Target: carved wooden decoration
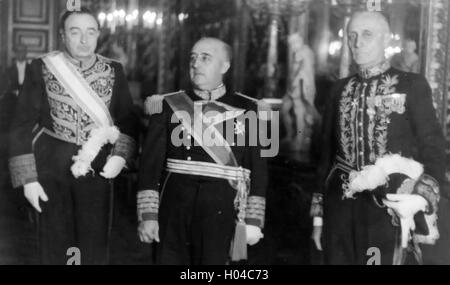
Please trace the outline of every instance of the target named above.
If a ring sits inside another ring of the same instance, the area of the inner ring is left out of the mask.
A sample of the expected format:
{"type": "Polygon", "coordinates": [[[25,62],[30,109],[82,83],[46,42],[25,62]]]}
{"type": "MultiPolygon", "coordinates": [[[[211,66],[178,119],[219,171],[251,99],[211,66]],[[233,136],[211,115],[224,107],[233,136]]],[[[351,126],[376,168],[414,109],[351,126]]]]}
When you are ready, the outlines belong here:
{"type": "MultiPolygon", "coordinates": [[[[450,141],[450,122],[448,118],[448,83],[449,79],[448,75],[449,61],[448,53],[450,48],[449,43],[449,35],[450,31],[449,26],[449,2],[446,0],[430,0],[424,1],[423,6],[425,19],[423,32],[425,33],[424,37],[426,41],[425,50],[425,58],[424,73],[427,78],[432,90],[433,96],[433,102],[437,112],[440,121],[444,127],[444,133],[448,141],[450,141]]],[[[448,153],[450,149],[446,149],[448,153]]]]}

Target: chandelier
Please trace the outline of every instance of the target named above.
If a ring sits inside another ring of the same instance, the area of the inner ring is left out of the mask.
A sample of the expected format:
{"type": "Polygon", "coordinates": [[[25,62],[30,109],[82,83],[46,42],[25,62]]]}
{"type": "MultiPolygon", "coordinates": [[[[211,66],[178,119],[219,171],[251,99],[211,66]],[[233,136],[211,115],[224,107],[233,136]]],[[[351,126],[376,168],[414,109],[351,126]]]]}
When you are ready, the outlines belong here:
{"type": "MultiPolygon", "coordinates": [[[[122,27],[129,31],[140,24],[140,20],[143,26],[141,27],[151,29],[160,27],[163,23],[163,13],[155,9],[150,9],[140,12],[137,8],[130,12],[127,12],[123,9],[116,9],[111,12],[101,12],[98,14],[98,18],[101,27],[109,29],[111,33],[115,33],[118,27],[122,27]]],[[[185,21],[189,18],[189,14],[181,13],[177,15],[177,17],[179,22],[181,23],[185,21]]]]}
{"type": "Polygon", "coordinates": [[[124,9],[116,9],[109,13],[103,12],[98,13],[98,19],[102,28],[107,28],[111,30],[111,33],[115,33],[117,27],[126,27],[127,30],[131,30],[133,27],[138,25],[139,10],[135,9],[131,13],[127,13],[124,9]]]}
{"type": "Polygon", "coordinates": [[[301,14],[308,8],[308,4],[312,1],[310,0],[247,0],[246,2],[248,6],[255,10],[262,11],[266,11],[272,14],[301,14]]]}
{"type": "MultiPolygon", "coordinates": [[[[381,12],[387,10],[389,5],[393,4],[393,0],[331,0],[331,6],[333,6],[338,14],[348,14],[352,11],[359,10],[376,11],[381,12]]],[[[418,0],[409,0],[407,1],[414,2],[418,0]]]]}

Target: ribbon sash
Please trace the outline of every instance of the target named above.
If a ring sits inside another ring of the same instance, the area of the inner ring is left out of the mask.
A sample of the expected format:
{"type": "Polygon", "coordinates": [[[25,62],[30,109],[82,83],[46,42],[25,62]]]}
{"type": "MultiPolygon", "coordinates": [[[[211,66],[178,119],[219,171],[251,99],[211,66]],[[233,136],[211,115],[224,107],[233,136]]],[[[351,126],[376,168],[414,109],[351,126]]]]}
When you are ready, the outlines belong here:
{"type": "MultiPolygon", "coordinates": [[[[175,93],[164,95],[167,102],[183,125],[192,135],[197,142],[213,159],[218,165],[226,166],[239,167],[239,166],[229,144],[223,137],[221,133],[215,128],[213,124],[207,125],[203,123],[202,117],[194,113],[194,103],[183,91],[175,93]],[[215,138],[217,138],[222,142],[219,146],[215,144],[211,146],[204,145],[202,138],[204,132],[207,128],[211,128],[214,134],[215,138]]],[[[230,247],[230,256],[233,261],[239,261],[247,258],[247,246],[246,227],[244,222],[246,209],[247,198],[249,187],[249,180],[242,177],[232,177],[235,179],[227,179],[231,186],[237,191],[235,201],[235,206],[238,211],[238,220],[236,224],[235,234],[230,247]]]]}
{"type": "Polygon", "coordinates": [[[44,56],[43,60],[49,70],[56,78],[75,102],[94,122],[99,127],[107,127],[113,125],[113,121],[107,107],[103,101],[86,81],[84,77],[68,62],[62,52],[51,54],[44,56]]]}
{"type": "Polygon", "coordinates": [[[174,93],[168,94],[164,96],[165,99],[183,125],[192,135],[196,141],[211,157],[214,161],[220,165],[224,165],[237,167],[239,166],[228,142],[224,139],[222,135],[215,127],[204,124],[200,115],[195,116],[194,111],[194,102],[182,91],[174,93]],[[222,142],[221,145],[217,145],[207,146],[203,144],[203,133],[208,128],[212,128],[215,137],[222,142]]]}

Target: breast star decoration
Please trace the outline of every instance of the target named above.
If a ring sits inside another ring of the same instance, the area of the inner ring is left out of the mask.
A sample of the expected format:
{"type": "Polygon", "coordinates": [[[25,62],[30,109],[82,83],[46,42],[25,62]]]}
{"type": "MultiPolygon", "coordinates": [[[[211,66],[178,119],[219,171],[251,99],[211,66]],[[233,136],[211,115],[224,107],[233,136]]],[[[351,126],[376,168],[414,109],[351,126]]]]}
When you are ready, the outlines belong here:
{"type": "Polygon", "coordinates": [[[245,133],[245,127],[243,123],[241,121],[237,120],[234,124],[234,130],[236,135],[240,135],[245,133]]]}

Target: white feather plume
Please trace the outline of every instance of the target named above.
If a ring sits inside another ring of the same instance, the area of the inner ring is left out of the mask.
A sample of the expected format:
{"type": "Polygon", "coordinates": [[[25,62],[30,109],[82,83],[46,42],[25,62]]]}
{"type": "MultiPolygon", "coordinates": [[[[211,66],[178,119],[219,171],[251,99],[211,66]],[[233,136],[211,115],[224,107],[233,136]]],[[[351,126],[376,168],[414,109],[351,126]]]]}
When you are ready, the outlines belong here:
{"type": "Polygon", "coordinates": [[[117,140],[119,138],[120,132],[117,127],[113,126],[108,127],[103,127],[97,128],[92,130],[88,139],[83,145],[81,149],[79,150],[78,155],[73,157],[74,164],[72,165],[71,170],[75,178],[80,178],[78,177],[84,176],[90,171],[92,171],[91,164],[103,146],[107,143],[114,144],[117,140]]]}
{"type": "Polygon", "coordinates": [[[344,194],[346,198],[353,198],[354,193],[373,190],[380,186],[385,185],[388,181],[390,174],[399,173],[403,174],[416,181],[423,173],[423,165],[412,159],[403,157],[398,154],[391,154],[378,158],[374,165],[365,166],[361,171],[352,171],[349,176],[348,190],[344,194]]]}

